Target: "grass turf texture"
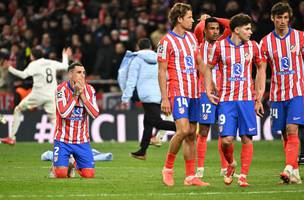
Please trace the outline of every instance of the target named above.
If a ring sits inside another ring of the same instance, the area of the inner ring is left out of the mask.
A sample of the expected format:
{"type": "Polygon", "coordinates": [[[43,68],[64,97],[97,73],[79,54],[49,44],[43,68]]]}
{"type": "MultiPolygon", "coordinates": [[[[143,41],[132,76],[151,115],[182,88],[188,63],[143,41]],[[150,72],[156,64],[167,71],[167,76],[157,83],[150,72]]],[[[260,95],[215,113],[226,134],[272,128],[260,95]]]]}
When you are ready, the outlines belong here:
{"type": "MultiPolygon", "coordinates": [[[[76,178],[66,179],[52,179],[48,178],[50,162],[40,161],[40,157],[41,153],[52,148],[50,144],[23,143],[19,142],[14,148],[0,143],[0,199],[90,199],[165,199],[167,200],[172,199],[176,200],[181,199],[219,199],[223,200],[228,199],[239,199],[243,200],[250,199],[304,199],[304,189],[303,185],[278,185],[279,179],[279,174],[284,166],[284,159],[281,141],[269,142],[256,142],[254,145],[254,156],[248,179],[248,181],[251,185],[247,188],[240,188],[237,184],[237,179],[229,186],[225,186],[223,182],[223,178],[219,176],[220,165],[217,150],[217,141],[212,142],[208,142],[208,149],[205,163],[206,163],[204,180],[210,183],[211,187],[205,187],[183,186],[184,172],[184,164],[181,150],[175,164],[175,186],[171,188],[164,186],[161,179],[161,172],[168,147],[167,143],[159,148],[151,146],[148,151],[148,156],[146,162],[129,157],[129,152],[137,150],[138,146],[137,142],[129,142],[121,144],[108,142],[101,144],[92,144],[93,147],[104,152],[112,152],[114,156],[114,160],[110,162],[96,162],[96,178],[92,179],[84,179],[76,175],[76,178]]],[[[240,142],[236,142],[235,149],[235,156],[238,162],[237,174],[240,170],[239,152],[241,147],[240,142]]],[[[300,175],[304,176],[303,171],[300,175]]]]}

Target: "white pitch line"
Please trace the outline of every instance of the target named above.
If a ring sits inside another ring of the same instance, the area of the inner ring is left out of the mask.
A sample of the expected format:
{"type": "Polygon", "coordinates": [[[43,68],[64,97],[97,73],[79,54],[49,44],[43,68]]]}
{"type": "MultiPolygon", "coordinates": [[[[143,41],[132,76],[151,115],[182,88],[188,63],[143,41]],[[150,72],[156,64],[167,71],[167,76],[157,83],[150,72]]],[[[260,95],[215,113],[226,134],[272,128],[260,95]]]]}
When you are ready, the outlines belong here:
{"type": "MultiPolygon", "coordinates": [[[[201,193],[194,192],[191,192],[187,193],[135,193],[131,194],[125,193],[117,194],[109,193],[89,194],[79,194],[61,195],[63,194],[57,195],[49,195],[51,194],[45,195],[34,195],[36,194],[30,195],[0,195],[0,199],[5,198],[3,199],[10,198],[57,198],[76,197],[124,197],[133,196],[131,197],[138,196],[138,197],[145,196],[175,196],[179,195],[188,196],[199,196],[206,195],[204,196],[215,195],[236,195],[236,193],[234,192],[226,192],[228,193],[220,192],[199,192],[201,193]]],[[[304,191],[304,190],[272,190],[268,191],[259,191],[241,192],[237,193],[241,195],[246,194],[248,195],[253,194],[268,194],[289,193],[303,193],[304,191]]]]}

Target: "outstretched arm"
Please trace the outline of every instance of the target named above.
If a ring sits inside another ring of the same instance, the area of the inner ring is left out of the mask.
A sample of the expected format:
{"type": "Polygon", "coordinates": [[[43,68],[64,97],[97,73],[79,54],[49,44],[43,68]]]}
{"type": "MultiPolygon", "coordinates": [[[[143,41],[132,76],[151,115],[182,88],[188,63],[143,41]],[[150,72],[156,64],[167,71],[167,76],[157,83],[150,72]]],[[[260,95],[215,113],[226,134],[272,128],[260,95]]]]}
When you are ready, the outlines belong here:
{"type": "Polygon", "coordinates": [[[14,75],[22,79],[25,79],[30,76],[27,72],[26,68],[24,71],[18,70],[11,66],[8,68],[8,70],[9,72],[14,75]]]}

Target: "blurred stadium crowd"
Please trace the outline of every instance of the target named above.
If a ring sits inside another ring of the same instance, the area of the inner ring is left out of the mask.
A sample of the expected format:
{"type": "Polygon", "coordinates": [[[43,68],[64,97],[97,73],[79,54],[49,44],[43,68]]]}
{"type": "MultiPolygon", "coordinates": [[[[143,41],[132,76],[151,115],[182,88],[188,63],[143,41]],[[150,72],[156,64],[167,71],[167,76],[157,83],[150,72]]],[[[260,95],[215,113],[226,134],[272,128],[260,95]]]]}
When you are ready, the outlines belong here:
{"type": "MultiPolygon", "coordinates": [[[[194,20],[198,19],[203,12],[213,16],[228,18],[240,12],[245,12],[253,18],[254,24],[254,34],[251,38],[259,42],[261,38],[272,30],[273,26],[270,20],[270,8],[276,0],[196,0],[188,1],[152,0],[40,0],[1,0],[0,5],[0,56],[8,56],[13,66],[23,71],[29,61],[29,56],[32,48],[40,47],[48,58],[60,60],[62,48],[69,46],[73,49],[73,60],[82,62],[86,68],[89,80],[109,80],[105,83],[115,83],[120,64],[126,50],[135,50],[135,45],[137,40],[144,37],[150,37],[154,47],[170,27],[167,20],[167,15],[170,7],[176,2],[183,2],[190,3],[193,8],[194,20]]],[[[31,87],[31,80],[23,82],[12,76],[8,75],[6,70],[0,67],[0,87],[2,91],[15,92],[16,87],[31,87]]],[[[289,2],[294,10],[293,27],[299,30],[304,30],[304,0],[294,0],[289,2]]],[[[98,84],[96,89],[102,91],[114,91],[119,88],[98,84]]]]}

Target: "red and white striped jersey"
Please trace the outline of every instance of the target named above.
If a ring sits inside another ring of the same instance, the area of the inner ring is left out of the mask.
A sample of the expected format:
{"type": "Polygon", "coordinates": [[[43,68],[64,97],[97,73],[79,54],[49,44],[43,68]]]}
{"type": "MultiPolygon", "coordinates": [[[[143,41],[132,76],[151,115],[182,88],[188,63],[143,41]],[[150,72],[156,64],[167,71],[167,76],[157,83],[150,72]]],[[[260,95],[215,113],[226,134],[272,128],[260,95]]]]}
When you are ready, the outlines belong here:
{"type": "Polygon", "coordinates": [[[304,88],[303,66],[304,44],[304,33],[300,31],[293,29],[289,28],[289,32],[284,38],[280,38],[274,31],[270,33],[263,38],[260,43],[262,55],[266,58],[272,69],[271,83],[270,94],[270,101],[285,101],[297,96],[303,96],[304,88]]]}
{"type": "MultiPolygon", "coordinates": [[[[209,43],[207,40],[203,40],[201,44],[200,45],[200,52],[202,56],[203,61],[206,65],[208,62],[208,58],[212,50],[213,44],[209,43]]],[[[216,65],[212,70],[212,79],[216,86],[219,87],[221,82],[220,73],[218,65],[216,65]]],[[[200,93],[205,92],[206,92],[205,90],[204,83],[203,74],[200,73],[199,78],[199,83],[200,93]]]]}
{"type": "Polygon", "coordinates": [[[62,142],[76,144],[85,143],[90,141],[89,137],[88,128],[88,114],[95,118],[99,115],[99,110],[96,101],[95,92],[94,88],[90,85],[86,84],[84,91],[84,93],[87,99],[85,102],[80,99],[80,97],[73,97],[73,89],[70,84],[69,81],[65,81],[58,86],[56,92],[56,119],[55,140],[62,142]]]}
{"type": "Polygon", "coordinates": [[[197,41],[193,33],[187,31],[183,37],[182,37],[170,31],[161,39],[159,43],[157,52],[158,56],[158,62],[165,62],[168,64],[167,69],[168,78],[167,83],[168,87],[167,88],[168,96],[171,97],[178,96],[182,96],[192,98],[198,98],[199,94],[198,85],[197,60],[197,56],[199,52],[197,41]]]}
{"type": "Polygon", "coordinates": [[[263,58],[260,51],[258,44],[254,41],[248,41],[238,46],[235,46],[229,37],[224,40],[219,41],[215,43],[211,52],[208,63],[213,66],[219,65],[219,69],[221,76],[221,85],[219,88],[219,92],[220,102],[227,101],[235,101],[254,100],[255,94],[254,87],[254,83],[252,79],[252,60],[257,64],[263,61],[263,58]]]}

